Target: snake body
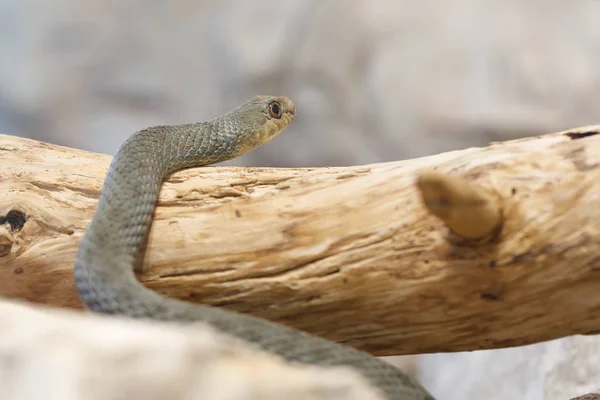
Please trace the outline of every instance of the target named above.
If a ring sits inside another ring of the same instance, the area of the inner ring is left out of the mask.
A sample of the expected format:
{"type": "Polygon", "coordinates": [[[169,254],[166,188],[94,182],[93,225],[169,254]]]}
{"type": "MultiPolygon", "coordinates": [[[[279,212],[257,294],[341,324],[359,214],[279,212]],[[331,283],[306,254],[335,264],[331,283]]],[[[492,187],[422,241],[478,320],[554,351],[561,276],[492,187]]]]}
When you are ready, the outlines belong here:
{"type": "Polygon", "coordinates": [[[210,121],[180,125],[157,126],[136,132],[123,143],[112,160],[101,193],[95,214],[80,244],[76,260],[75,273],[76,287],[87,308],[93,311],[136,318],[186,323],[204,322],[225,333],[254,344],[268,352],[275,353],[290,361],[327,366],[344,365],[352,367],[364,376],[389,399],[408,400],[434,399],[421,386],[392,366],[366,353],[275,323],[251,316],[217,308],[189,303],[161,295],[146,288],[135,278],[134,267],[139,263],[151,224],[162,181],[169,174],[179,169],[216,163],[237,157],[266,142],[281,132],[293,119],[296,111],[294,103],[286,97],[257,96],[225,114],[210,121]]]}

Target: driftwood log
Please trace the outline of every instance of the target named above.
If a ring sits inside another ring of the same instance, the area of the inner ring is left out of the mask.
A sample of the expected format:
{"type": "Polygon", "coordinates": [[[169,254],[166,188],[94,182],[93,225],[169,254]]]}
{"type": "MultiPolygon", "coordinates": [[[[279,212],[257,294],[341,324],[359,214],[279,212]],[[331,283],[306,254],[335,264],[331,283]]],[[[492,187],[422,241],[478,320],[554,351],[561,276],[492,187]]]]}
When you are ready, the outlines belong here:
{"type": "MultiPolygon", "coordinates": [[[[485,349],[527,344],[568,335],[600,332],[600,167],[600,126],[589,127],[411,160],[354,167],[291,169],[216,167],[198,168],[175,173],[163,186],[140,280],[152,289],[176,298],[228,308],[284,323],[380,355],[485,349]]],[[[78,243],[92,216],[110,157],[0,134],[0,296],[80,309],[73,282],[73,265],[78,243]]]]}

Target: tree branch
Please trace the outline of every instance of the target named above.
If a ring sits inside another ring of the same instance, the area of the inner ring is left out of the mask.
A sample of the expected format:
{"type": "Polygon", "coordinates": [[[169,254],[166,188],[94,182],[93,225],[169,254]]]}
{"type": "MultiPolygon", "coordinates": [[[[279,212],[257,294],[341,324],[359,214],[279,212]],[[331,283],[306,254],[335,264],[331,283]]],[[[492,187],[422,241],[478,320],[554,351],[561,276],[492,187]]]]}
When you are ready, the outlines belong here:
{"type": "MultiPolygon", "coordinates": [[[[291,169],[215,167],[191,169],[174,174],[163,186],[141,278],[148,287],[173,297],[220,306],[270,319],[381,355],[470,350],[527,344],[573,334],[600,331],[600,298],[597,294],[600,265],[600,125],[411,160],[354,167],[291,169]],[[460,181],[487,200],[479,215],[498,231],[484,240],[471,240],[481,232],[455,230],[455,226],[477,227],[467,212],[452,221],[430,214],[416,183],[424,171],[435,171],[453,182],[460,181]]],[[[93,214],[110,157],[8,136],[0,136],[0,219],[0,294],[58,306],[81,307],[73,284],[72,271],[77,245],[93,214]]]]}
{"type": "Polygon", "coordinates": [[[451,230],[462,238],[473,241],[488,241],[498,234],[502,227],[502,206],[497,196],[487,192],[461,179],[434,171],[428,171],[421,174],[416,181],[421,194],[423,202],[430,212],[442,220],[451,230]]]}

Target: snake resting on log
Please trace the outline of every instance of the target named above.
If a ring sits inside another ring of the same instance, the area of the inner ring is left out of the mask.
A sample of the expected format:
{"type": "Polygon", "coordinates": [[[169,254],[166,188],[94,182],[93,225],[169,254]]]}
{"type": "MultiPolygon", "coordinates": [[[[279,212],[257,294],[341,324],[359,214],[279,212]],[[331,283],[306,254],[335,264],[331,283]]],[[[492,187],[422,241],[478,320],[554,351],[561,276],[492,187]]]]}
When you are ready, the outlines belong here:
{"type": "Polygon", "coordinates": [[[95,214],[80,244],[76,260],[75,273],[76,287],[86,307],[93,311],[135,318],[168,321],[181,324],[207,323],[219,330],[293,362],[326,366],[349,366],[361,374],[388,399],[401,400],[433,400],[432,396],[420,385],[391,365],[364,352],[336,343],[266,320],[222,309],[190,303],[166,297],[147,288],[137,280],[134,270],[140,259],[151,225],[162,182],[167,175],[181,169],[212,164],[232,159],[246,153],[275,137],[294,119],[296,110],[293,102],[285,97],[257,96],[225,114],[207,122],[151,127],[134,133],[119,148],[110,165],[95,214]]]}

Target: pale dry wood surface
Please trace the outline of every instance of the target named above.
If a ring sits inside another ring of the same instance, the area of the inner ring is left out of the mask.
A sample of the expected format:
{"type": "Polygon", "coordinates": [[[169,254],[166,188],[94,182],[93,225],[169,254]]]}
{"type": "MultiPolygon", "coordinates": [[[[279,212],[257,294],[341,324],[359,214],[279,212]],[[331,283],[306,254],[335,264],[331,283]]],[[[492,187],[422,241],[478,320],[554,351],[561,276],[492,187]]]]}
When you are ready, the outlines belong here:
{"type": "MultiPolygon", "coordinates": [[[[569,131],[399,162],[339,168],[287,169],[216,167],[191,169],[174,174],[163,187],[141,279],[149,287],[176,298],[220,306],[274,320],[381,355],[470,350],[520,345],[578,333],[600,332],[600,230],[600,138],[598,125],[569,131]],[[498,235],[486,243],[463,242],[423,205],[416,183],[421,171],[432,169],[468,182],[494,195],[502,212],[502,226],[498,235]]],[[[0,295],[58,306],[81,307],[73,286],[73,263],[79,241],[92,216],[110,157],[8,136],[0,136],[0,223],[0,295]],[[27,217],[23,226],[20,213],[27,217]]]]}
{"type": "Polygon", "coordinates": [[[156,400],[188,399],[253,400],[333,400],[337,399],[368,400],[383,400],[383,396],[360,376],[348,368],[329,368],[292,364],[270,354],[252,349],[247,345],[201,324],[186,327],[89,315],[63,310],[49,309],[0,300],[0,400],[112,400],[133,399],[156,400]]]}

